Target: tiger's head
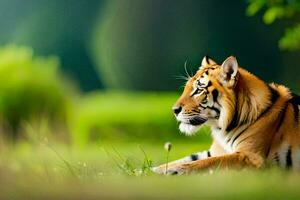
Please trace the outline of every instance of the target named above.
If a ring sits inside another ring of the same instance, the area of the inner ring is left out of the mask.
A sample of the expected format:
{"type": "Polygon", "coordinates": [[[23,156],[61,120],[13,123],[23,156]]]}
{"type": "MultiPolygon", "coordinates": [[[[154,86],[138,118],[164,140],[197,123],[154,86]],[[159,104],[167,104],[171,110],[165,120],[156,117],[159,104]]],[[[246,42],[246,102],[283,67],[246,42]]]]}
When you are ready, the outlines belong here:
{"type": "Polygon", "coordinates": [[[221,129],[227,126],[233,116],[232,110],[234,110],[235,104],[235,94],[234,89],[239,75],[238,68],[238,63],[235,57],[232,56],[227,58],[221,65],[219,65],[209,57],[205,56],[202,61],[201,66],[194,76],[188,80],[182,94],[173,107],[173,111],[177,119],[180,123],[179,127],[180,131],[187,134],[191,134],[197,131],[204,123],[221,129]]]}

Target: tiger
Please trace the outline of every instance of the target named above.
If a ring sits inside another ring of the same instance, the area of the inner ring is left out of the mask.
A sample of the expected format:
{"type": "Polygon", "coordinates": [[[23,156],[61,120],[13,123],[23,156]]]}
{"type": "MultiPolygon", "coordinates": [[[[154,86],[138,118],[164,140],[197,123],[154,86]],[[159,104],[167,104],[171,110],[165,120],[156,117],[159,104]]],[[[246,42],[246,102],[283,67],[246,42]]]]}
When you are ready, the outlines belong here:
{"type": "Polygon", "coordinates": [[[273,83],[268,84],[256,76],[239,66],[237,59],[233,56],[226,58],[221,65],[217,64],[212,58],[205,56],[202,61],[199,69],[194,76],[190,77],[187,81],[182,94],[173,107],[174,114],[179,124],[179,130],[187,135],[195,134],[203,125],[207,125],[211,128],[212,144],[208,150],[194,153],[181,159],[152,168],[155,173],[162,174],[186,174],[222,168],[229,169],[240,169],[247,168],[260,169],[269,166],[277,166],[281,168],[296,170],[300,170],[300,125],[299,121],[300,97],[293,93],[285,86],[273,83]]]}

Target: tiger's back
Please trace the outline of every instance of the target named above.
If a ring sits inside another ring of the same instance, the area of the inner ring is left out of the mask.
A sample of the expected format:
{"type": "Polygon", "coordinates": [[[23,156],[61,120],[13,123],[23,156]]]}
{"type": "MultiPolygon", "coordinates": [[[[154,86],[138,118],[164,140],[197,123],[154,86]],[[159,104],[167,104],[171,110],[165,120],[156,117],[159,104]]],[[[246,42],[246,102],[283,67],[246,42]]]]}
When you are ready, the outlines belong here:
{"type": "Polygon", "coordinates": [[[278,129],[273,138],[270,151],[268,155],[268,160],[277,165],[281,167],[289,169],[289,168],[293,168],[300,171],[300,123],[299,119],[300,101],[300,97],[294,94],[291,94],[291,97],[283,107],[280,114],[278,129]]]}

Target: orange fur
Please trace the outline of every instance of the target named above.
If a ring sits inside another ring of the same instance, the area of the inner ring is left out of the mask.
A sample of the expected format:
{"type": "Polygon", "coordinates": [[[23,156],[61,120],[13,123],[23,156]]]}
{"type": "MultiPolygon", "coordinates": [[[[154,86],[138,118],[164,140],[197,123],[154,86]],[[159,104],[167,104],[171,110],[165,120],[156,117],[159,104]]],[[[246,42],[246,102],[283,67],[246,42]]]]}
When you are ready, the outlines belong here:
{"type": "MultiPolygon", "coordinates": [[[[300,142],[299,101],[300,97],[292,94],[289,89],[281,85],[273,84],[267,84],[257,77],[242,68],[238,67],[236,59],[232,57],[227,58],[222,65],[219,65],[211,59],[204,57],[202,65],[197,73],[187,82],[184,91],[174,106],[177,119],[181,124],[181,130],[189,134],[195,131],[204,123],[210,124],[212,131],[213,143],[208,152],[213,155],[193,161],[189,161],[173,162],[169,164],[169,172],[163,172],[164,165],[154,168],[155,173],[188,173],[216,167],[250,167],[261,168],[270,162],[286,168],[300,169],[300,142]]],[[[202,153],[201,156],[206,155],[202,153]]]]}

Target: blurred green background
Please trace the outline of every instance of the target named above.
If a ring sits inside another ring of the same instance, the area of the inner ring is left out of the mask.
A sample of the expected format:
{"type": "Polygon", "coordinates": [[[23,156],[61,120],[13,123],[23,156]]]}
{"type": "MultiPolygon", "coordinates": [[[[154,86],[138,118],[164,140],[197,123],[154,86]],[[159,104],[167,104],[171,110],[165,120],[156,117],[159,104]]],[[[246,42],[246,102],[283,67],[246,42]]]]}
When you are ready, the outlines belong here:
{"type": "MultiPolygon", "coordinates": [[[[165,162],[164,142],[170,141],[175,145],[170,159],[175,159],[190,153],[208,148],[210,141],[209,128],[205,127],[195,136],[187,137],[178,132],[178,125],[171,112],[171,107],[182,91],[185,80],[186,72],[192,74],[196,72],[204,55],[209,55],[220,63],[228,56],[236,55],[240,65],[268,82],[272,81],[284,84],[297,93],[300,89],[299,69],[300,45],[300,2],[296,0],[246,0],[242,1],[218,0],[127,0],[25,0],[1,0],[0,5],[0,177],[4,182],[16,176],[16,182],[9,182],[14,186],[20,186],[20,195],[4,196],[8,198],[21,198],[29,192],[18,183],[26,179],[23,174],[45,180],[62,182],[69,181],[69,174],[81,180],[102,180],[102,173],[120,174],[116,168],[121,169],[121,174],[136,174],[135,168],[149,169],[149,159],[153,165],[165,162]]],[[[276,175],[274,179],[278,181],[282,175],[276,175]]],[[[264,197],[264,193],[257,193],[260,197],[264,197]]]]}
{"type": "Polygon", "coordinates": [[[25,5],[21,0],[0,1],[1,49],[1,80],[6,83],[1,85],[1,117],[6,136],[16,139],[17,135],[27,137],[23,130],[26,123],[39,124],[38,120],[46,118],[50,128],[55,127],[62,137],[73,143],[85,143],[103,138],[152,139],[163,140],[172,137],[183,139],[178,133],[175,121],[172,116],[170,109],[182,89],[184,82],[180,77],[185,75],[185,64],[189,74],[193,74],[197,69],[203,56],[209,55],[219,62],[231,55],[237,56],[240,65],[267,81],[273,81],[284,84],[296,91],[300,89],[299,69],[298,64],[300,41],[297,29],[299,5],[298,1],[272,1],[256,0],[235,2],[214,0],[208,1],[142,1],[138,0],[122,1],[88,1],[28,0],[25,5]]]}

